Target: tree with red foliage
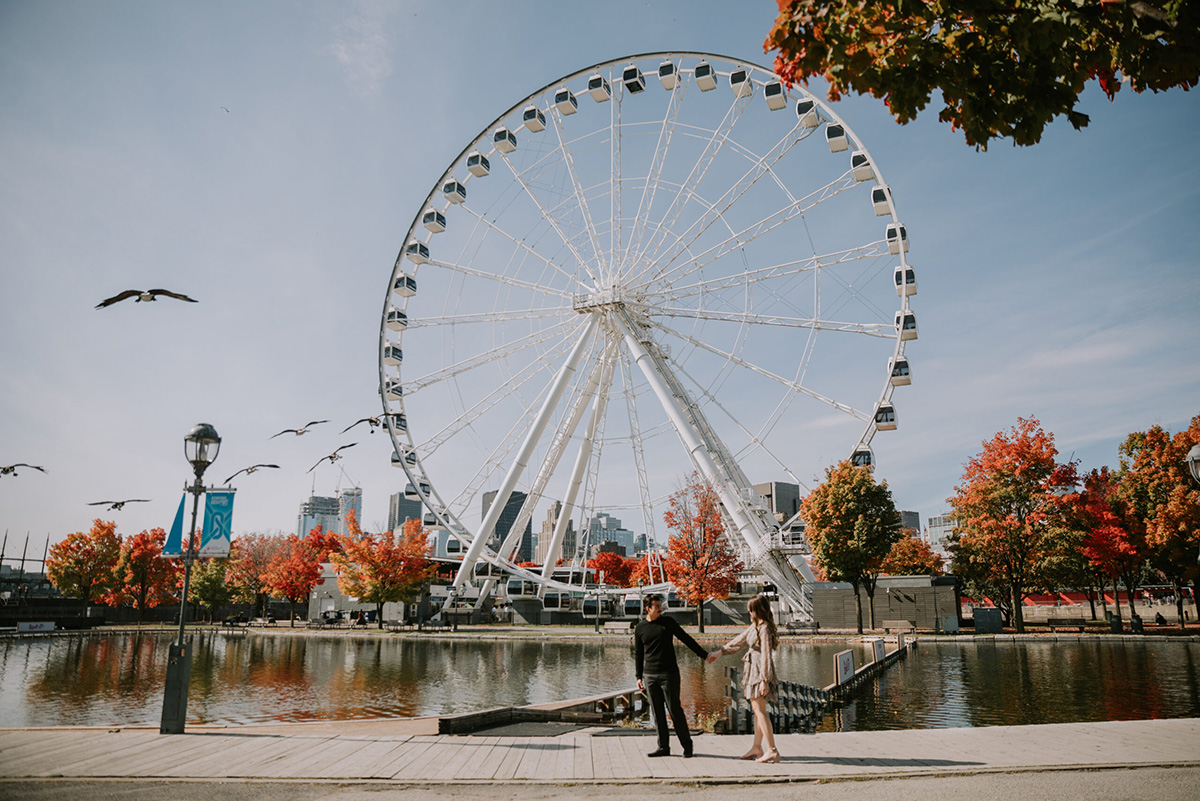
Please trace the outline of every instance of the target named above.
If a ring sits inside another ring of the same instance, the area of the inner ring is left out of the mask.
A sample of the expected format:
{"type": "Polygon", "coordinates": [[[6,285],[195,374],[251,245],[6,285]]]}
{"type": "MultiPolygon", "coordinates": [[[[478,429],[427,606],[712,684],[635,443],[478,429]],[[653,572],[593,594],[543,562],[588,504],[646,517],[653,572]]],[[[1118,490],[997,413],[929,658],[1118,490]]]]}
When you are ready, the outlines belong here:
{"type": "MultiPolygon", "coordinates": [[[[1085,531],[1081,551],[1098,572],[1112,581],[1115,587],[1118,578],[1126,585],[1131,614],[1136,614],[1134,594],[1147,559],[1144,530],[1135,517],[1127,516],[1115,479],[1106,466],[1089,473],[1084,480],[1084,490],[1079,494],[1077,503],[1085,531]]],[[[1119,616],[1120,606],[1118,594],[1116,601],[1119,616]]]]}
{"type": "Polygon", "coordinates": [[[69,535],[62,541],[50,547],[45,566],[48,580],[65,595],[82,600],[85,604],[85,613],[92,600],[100,598],[113,589],[117,582],[116,570],[121,550],[121,537],[116,532],[116,522],[95,519],[89,533],[76,532],[69,535]]]}
{"type": "Polygon", "coordinates": [[[592,559],[587,562],[586,567],[595,570],[598,574],[603,571],[605,583],[622,587],[631,587],[631,577],[633,569],[637,562],[626,558],[614,552],[600,552],[592,559]]]}
{"type": "Polygon", "coordinates": [[[934,551],[927,541],[913,535],[912,529],[902,529],[900,538],[896,540],[882,564],[882,572],[887,575],[941,575],[943,571],[943,558],[934,551]]]}
{"type": "Polygon", "coordinates": [[[129,601],[138,612],[139,624],[144,618],[146,609],[173,602],[177,599],[176,586],[181,572],[178,565],[162,556],[167,533],[161,528],[155,528],[147,532],[145,530],[123,541],[116,571],[116,591],[122,598],[129,601]]]}
{"type": "Polygon", "coordinates": [[[266,578],[269,566],[284,547],[284,538],[280,535],[273,536],[257,533],[239,535],[232,541],[231,552],[226,572],[226,581],[233,590],[234,596],[239,602],[253,604],[253,616],[264,616],[270,591],[266,578]]]}
{"type": "Polygon", "coordinates": [[[1028,590],[1049,583],[1046,576],[1058,550],[1056,535],[1066,500],[1064,495],[1077,485],[1076,462],[1059,463],[1052,433],[1044,432],[1038,419],[1020,417],[1009,433],[1000,432],[965,464],[962,480],[950,502],[956,524],[950,546],[957,567],[961,554],[971,554],[971,563],[988,568],[994,581],[1008,596],[1013,624],[1019,633],[1025,630],[1021,604],[1028,590]]]}
{"type": "Polygon", "coordinates": [[[342,593],[376,605],[376,619],[379,629],[383,626],[383,605],[389,602],[412,602],[423,593],[436,567],[430,559],[432,548],[421,520],[416,518],[406,521],[399,538],[391,532],[368,533],[361,530],[352,511],[347,516],[348,534],[340,539],[341,551],[330,556],[338,571],[338,586],[342,593]]]}
{"type": "Polygon", "coordinates": [[[881,98],[898,123],[908,123],[925,107],[936,89],[945,103],[938,119],[964,131],[968,145],[985,147],[991,138],[1011,138],[1018,146],[1039,142],[1045,125],[1061,114],[1078,130],[1088,124],[1088,116],[1076,110],[1079,95],[1093,79],[1111,100],[1124,83],[1137,92],[1196,87],[1200,68],[1197,43],[1200,13],[1196,3],[1162,0],[1138,2],[1059,0],[1024,2],[913,0],[906,2],[862,2],[858,0],[779,0],[779,15],[763,46],[766,51],[779,50],[774,69],[789,84],[819,75],[827,80],[832,101],[851,90],[881,98]]]}
{"type": "Polygon", "coordinates": [[[1116,474],[1117,494],[1125,506],[1128,518],[1136,520],[1143,528],[1152,563],[1171,583],[1177,602],[1177,612],[1181,627],[1185,625],[1183,610],[1183,587],[1191,581],[1195,597],[1200,597],[1200,567],[1197,563],[1197,552],[1200,547],[1200,490],[1192,480],[1186,462],[1188,451],[1200,441],[1200,415],[1192,419],[1188,428],[1173,435],[1156,425],[1147,431],[1131,433],[1119,448],[1120,467],[1116,474]]]}
{"type": "Polygon", "coordinates": [[[699,632],[704,632],[703,607],[706,600],[727,598],[736,583],[742,564],[726,541],[725,528],[717,495],[698,473],[693,472],[687,485],[669,497],[669,508],[664,514],[664,520],[671,533],[668,540],[668,554],[664,561],[664,567],[668,578],[684,601],[696,607],[699,632]]]}
{"type": "Polygon", "coordinates": [[[295,627],[295,604],[307,602],[312,589],[321,581],[321,563],[324,555],[320,549],[325,541],[319,527],[303,539],[293,534],[287,537],[282,548],[270,562],[263,577],[266,585],[272,595],[282,598],[290,603],[289,625],[295,627]]]}

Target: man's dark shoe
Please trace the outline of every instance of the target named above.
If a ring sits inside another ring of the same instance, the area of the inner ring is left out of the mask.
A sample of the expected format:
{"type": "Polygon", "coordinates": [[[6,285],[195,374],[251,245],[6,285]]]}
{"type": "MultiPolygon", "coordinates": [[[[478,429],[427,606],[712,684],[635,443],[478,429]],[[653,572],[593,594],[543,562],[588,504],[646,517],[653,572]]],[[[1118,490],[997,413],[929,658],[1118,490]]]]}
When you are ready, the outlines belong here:
{"type": "Polygon", "coordinates": [[[693,749],[685,749],[682,754],[683,758],[693,758],[693,749]]]}
{"type": "Polygon", "coordinates": [[[649,753],[647,757],[664,757],[670,755],[670,751],[667,749],[659,748],[654,751],[649,753]]]}

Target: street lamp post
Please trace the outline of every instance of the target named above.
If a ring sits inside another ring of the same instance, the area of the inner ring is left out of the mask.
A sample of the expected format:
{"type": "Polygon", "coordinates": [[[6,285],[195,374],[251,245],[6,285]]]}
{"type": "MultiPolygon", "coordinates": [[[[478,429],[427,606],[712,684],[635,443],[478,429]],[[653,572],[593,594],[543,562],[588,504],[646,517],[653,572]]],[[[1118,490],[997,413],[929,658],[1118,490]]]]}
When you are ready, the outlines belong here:
{"type": "Polygon", "coordinates": [[[214,427],[206,423],[199,423],[193,427],[184,440],[186,458],[193,466],[195,478],[193,485],[184,489],[194,495],[191,526],[187,534],[187,546],[183,556],[185,570],[180,607],[177,641],[170,646],[160,729],[160,734],[179,734],[184,732],[192,655],[191,649],[185,641],[185,631],[191,566],[196,557],[194,537],[200,496],[205,493],[202,477],[208,466],[216,459],[222,441],[214,427]]]}
{"type": "Polygon", "coordinates": [[[457,586],[451,586],[449,590],[449,596],[450,602],[449,606],[452,623],[452,630],[457,633],[458,623],[458,608],[457,604],[458,590],[457,586]]]}
{"type": "Polygon", "coordinates": [[[934,611],[935,635],[940,633],[940,612],[938,607],[936,586],[937,574],[935,572],[931,574],[931,586],[933,590],[934,611]]]}

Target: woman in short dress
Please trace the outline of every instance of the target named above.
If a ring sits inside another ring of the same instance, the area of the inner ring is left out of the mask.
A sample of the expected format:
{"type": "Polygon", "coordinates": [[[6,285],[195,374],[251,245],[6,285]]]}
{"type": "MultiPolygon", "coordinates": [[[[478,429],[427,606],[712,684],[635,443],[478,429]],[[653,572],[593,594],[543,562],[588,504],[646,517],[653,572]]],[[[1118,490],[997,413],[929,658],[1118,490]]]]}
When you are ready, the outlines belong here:
{"type": "Polygon", "coordinates": [[[751,623],[744,631],[721,648],[710,653],[708,659],[710,665],[721,656],[744,650],[743,692],[751,704],[755,719],[753,744],[748,752],[740,758],[747,760],[752,759],[762,763],[781,761],[776,745],[772,725],[767,713],[767,704],[777,700],[777,681],[774,663],[774,651],[778,642],[776,628],[768,599],[760,594],[751,599],[748,604],[751,623]]]}

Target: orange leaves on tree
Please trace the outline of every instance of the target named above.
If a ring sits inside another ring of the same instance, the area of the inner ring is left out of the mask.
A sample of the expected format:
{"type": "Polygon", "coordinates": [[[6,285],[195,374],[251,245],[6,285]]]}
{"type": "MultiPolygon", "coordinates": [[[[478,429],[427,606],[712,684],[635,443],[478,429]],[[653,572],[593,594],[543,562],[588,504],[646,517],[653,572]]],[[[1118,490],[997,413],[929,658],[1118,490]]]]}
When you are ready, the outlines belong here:
{"type": "Polygon", "coordinates": [[[116,532],[116,522],[95,519],[89,533],[76,532],[51,547],[46,562],[47,578],[62,594],[83,600],[86,607],[92,600],[100,598],[113,589],[117,584],[116,570],[121,550],[121,538],[116,532]]]}
{"type": "Polygon", "coordinates": [[[167,533],[161,528],[155,528],[127,538],[122,544],[120,557],[116,571],[116,588],[112,593],[114,600],[127,601],[138,611],[140,621],[146,609],[173,602],[177,599],[176,589],[180,572],[179,565],[161,556],[167,533]]]}
{"type": "Polygon", "coordinates": [[[725,599],[735,586],[742,564],[725,539],[725,527],[717,494],[694,472],[686,487],[670,496],[668,509],[664,514],[664,520],[671,532],[668,541],[668,554],[663,561],[666,574],[680,596],[697,608],[699,629],[703,632],[703,604],[707,599],[725,599]]]}
{"type": "Polygon", "coordinates": [[[900,538],[893,545],[882,564],[883,573],[889,575],[939,575],[943,573],[943,560],[926,541],[911,535],[911,530],[904,529],[900,538]]]}
{"type": "Polygon", "coordinates": [[[322,541],[319,534],[317,538],[307,537],[303,539],[293,534],[285,539],[282,547],[269,563],[263,577],[271,594],[289,601],[291,606],[289,624],[294,626],[296,604],[306,602],[311,591],[321,579],[321,552],[313,545],[322,541]]]}
{"type": "Polygon", "coordinates": [[[352,512],[347,518],[349,533],[340,539],[341,551],[330,554],[330,559],[337,567],[339,588],[343,594],[358,598],[363,602],[376,604],[378,625],[382,628],[382,611],[384,603],[412,601],[422,592],[433,574],[434,566],[430,559],[432,549],[421,520],[412,518],[405,523],[400,537],[391,532],[375,533],[362,532],[352,512]]]}
{"type": "Polygon", "coordinates": [[[240,535],[233,540],[226,573],[226,582],[232,589],[237,600],[254,605],[254,615],[263,614],[269,590],[266,578],[269,566],[283,547],[283,538],[256,533],[240,535]]]}
{"type": "Polygon", "coordinates": [[[592,559],[587,562],[586,567],[593,569],[598,573],[603,572],[605,583],[623,587],[628,587],[632,585],[632,573],[639,560],[627,559],[614,552],[600,552],[592,559]]]}

